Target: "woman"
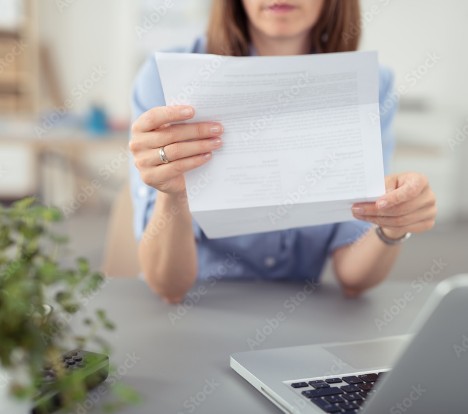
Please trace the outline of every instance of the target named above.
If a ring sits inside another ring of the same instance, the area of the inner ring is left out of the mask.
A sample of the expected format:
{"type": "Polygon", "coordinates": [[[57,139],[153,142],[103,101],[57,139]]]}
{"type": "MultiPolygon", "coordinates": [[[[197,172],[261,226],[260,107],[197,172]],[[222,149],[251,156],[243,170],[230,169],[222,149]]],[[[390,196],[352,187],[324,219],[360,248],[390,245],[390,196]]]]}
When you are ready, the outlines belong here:
{"type": "MultiPolygon", "coordinates": [[[[130,146],[136,164],[132,168],[132,191],[135,209],[136,236],[140,239],[139,256],[145,278],[152,289],[170,303],[180,302],[197,279],[225,277],[307,280],[317,280],[328,256],[332,257],[335,274],[346,294],[355,296],[386,278],[400,250],[399,245],[409,234],[426,231],[433,227],[436,214],[435,197],[425,177],[415,172],[386,176],[386,194],[376,202],[352,206],[356,221],[214,240],[208,240],[192,219],[187,202],[184,173],[210,162],[222,144],[223,126],[216,123],[180,124],[193,118],[196,107],[166,107],[155,61],[152,57],[142,69],[137,79],[133,99],[134,121],[130,146]],[[159,158],[159,148],[163,148],[168,160],[159,158]]],[[[356,50],[359,41],[360,13],[358,0],[215,0],[206,38],[199,38],[191,48],[178,51],[197,53],[211,53],[237,56],[260,55],[293,55],[350,51],[356,50]]],[[[393,146],[391,128],[395,107],[392,91],[392,76],[388,70],[381,69],[380,84],[381,125],[385,167],[387,172],[393,146]]]]}

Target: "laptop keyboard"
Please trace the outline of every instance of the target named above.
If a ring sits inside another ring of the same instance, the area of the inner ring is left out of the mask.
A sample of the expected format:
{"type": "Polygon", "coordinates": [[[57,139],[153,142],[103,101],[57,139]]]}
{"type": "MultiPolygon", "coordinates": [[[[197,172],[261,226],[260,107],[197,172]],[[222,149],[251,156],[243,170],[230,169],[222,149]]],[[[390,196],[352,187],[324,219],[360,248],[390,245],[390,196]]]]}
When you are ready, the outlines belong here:
{"type": "Polygon", "coordinates": [[[324,413],[358,413],[368,396],[372,395],[374,385],[382,378],[385,372],[381,371],[379,372],[371,372],[354,375],[339,376],[323,379],[306,380],[296,381],[288,381],[287,384],[293,388],[312,403],[319,407],[324,413]]]}

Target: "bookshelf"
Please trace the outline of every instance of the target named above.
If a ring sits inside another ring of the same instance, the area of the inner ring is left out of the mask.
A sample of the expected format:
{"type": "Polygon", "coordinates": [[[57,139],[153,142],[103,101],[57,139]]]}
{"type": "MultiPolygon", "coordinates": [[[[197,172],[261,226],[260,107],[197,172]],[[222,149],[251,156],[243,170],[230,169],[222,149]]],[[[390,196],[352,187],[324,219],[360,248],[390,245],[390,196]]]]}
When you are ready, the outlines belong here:
{"type": "Polygon", "coordinates": [[[0,20],[0,115],[29,115],[38,111],[38,65],[39,57],[37,21],[37,0],[2,0],[2,3],[8,4],[9,12],[9,20],[0,20]]]}

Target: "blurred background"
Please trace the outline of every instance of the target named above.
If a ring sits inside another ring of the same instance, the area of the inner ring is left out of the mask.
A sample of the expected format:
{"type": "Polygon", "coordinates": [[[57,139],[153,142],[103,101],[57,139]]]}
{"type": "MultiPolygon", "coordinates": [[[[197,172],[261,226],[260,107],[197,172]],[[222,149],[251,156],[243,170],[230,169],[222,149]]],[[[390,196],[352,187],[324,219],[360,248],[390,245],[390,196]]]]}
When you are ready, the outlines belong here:
{"type": "MultiPolygon", "coordinates": [[[[65,217],[63,231],[71,237],[73,254],[87,256],[96,268],[103,264],[107,273],[116,276],[136,274],[137,268],[127,184],[129,156],[127,148],[132,82],[141,64],[153,51],[189,44],[204,31],[211,0],[0,0],[0,202],[8,203],[28,195],[36,195],[42,202],[60,207],[65,217]]],[[[400,172],[410,170],[422,172],[428,176],[438,197],[439,209],[438,224],[432,232],[414,237],[408,244],[393,273],[393,278],[415,278],[431,269],[433,261],[440,259],[446,264],[439,277],[468,270],[468,263],[463,247],[467,243],[468,219],[468,146],[468,50],[465,43],[468,38],[468,3],[464,0],[411,0],[362,0],[363,13],[362,26],[364,33],[361,50],[379,50],[381,63],[392,68],[396,77],[396,93],[401,103],[395,126],[397,141],[393,170],[400,172]]]]}

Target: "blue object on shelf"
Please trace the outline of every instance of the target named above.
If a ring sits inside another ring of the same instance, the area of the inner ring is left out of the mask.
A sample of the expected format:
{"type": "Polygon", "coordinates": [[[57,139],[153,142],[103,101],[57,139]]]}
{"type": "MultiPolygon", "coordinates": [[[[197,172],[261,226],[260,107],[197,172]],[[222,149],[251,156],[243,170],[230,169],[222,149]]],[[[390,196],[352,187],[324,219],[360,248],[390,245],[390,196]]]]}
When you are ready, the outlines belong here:
{"type": "Polygon", "coordinates": [[[86,127],[89,133],[93,135],[104,135],[109,132],[108,119],[106,111],[102,108],[96,105],[91,107],[89,114],[87,118],[86,127]]]}

